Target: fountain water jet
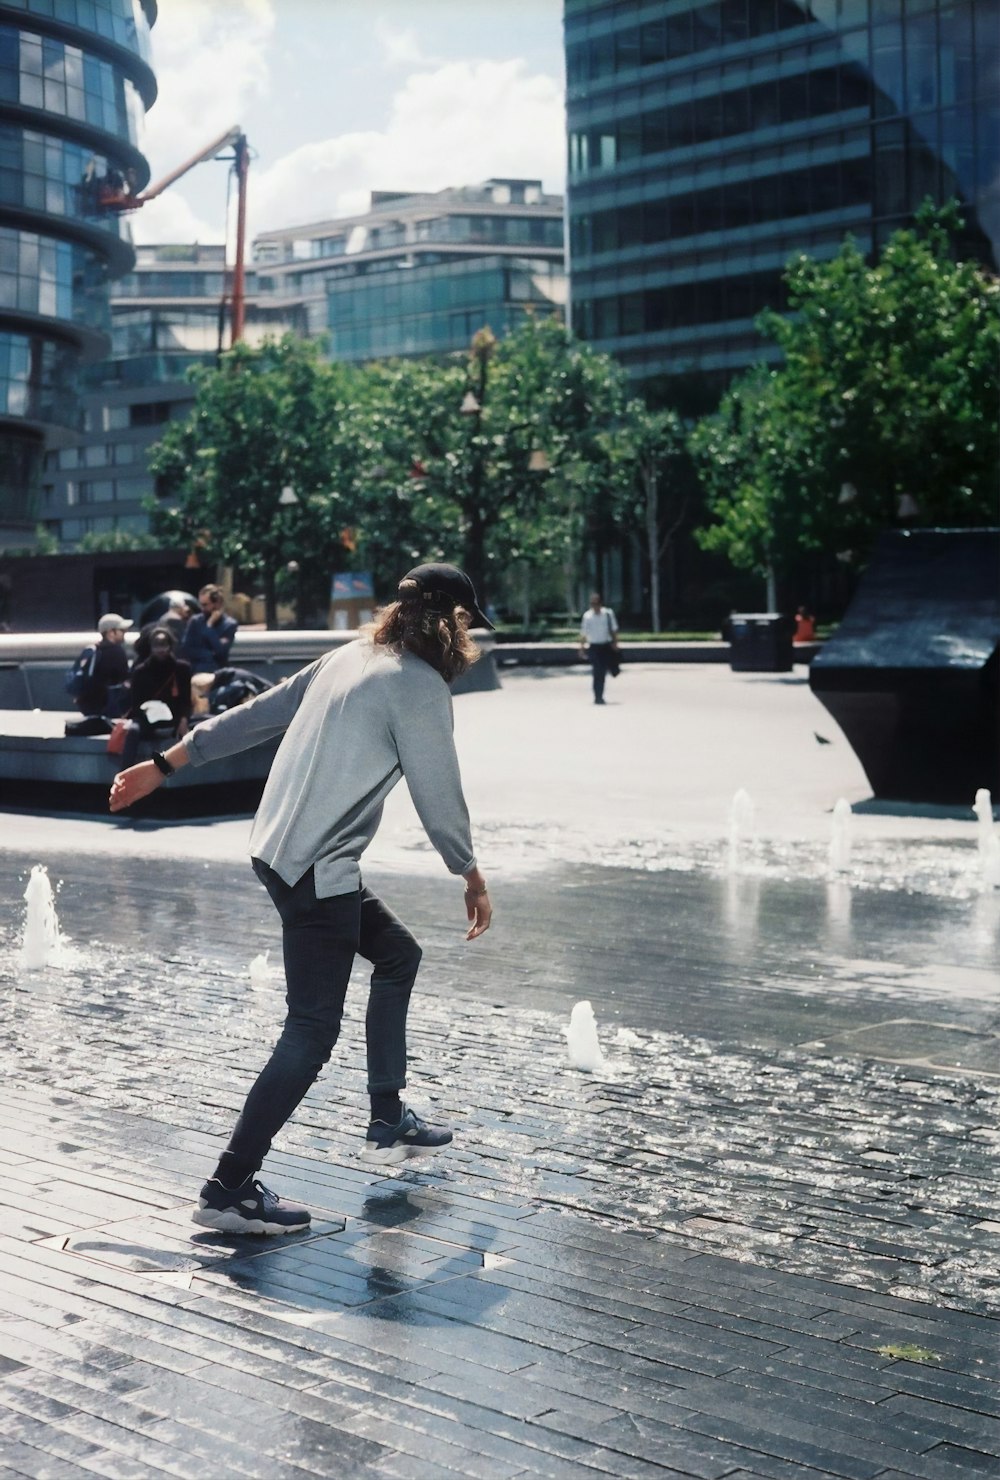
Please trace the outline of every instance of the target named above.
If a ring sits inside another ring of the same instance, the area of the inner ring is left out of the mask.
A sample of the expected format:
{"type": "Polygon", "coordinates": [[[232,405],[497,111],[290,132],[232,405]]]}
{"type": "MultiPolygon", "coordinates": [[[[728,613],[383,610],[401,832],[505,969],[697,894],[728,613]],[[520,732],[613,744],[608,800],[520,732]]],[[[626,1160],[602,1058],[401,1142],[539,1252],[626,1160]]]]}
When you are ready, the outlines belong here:
{"type": "Polygon", "coordinates": [[[976,793],[973,810],[978,820],[978,847],[982,880],[985,887],[1000,887],[1000,841],[994,829],[991,792],[987,789],[981,787],[976,793]]]}
{"type": "Polygon", "coordinates": [[[843,873],[849,871],[851,859],[851,840],[850,831],[852,812],[851,805],[842,797],[837,800],[833,809],[828,857],[830,870],[835,873],[843,873]]]}
{"type": "Polygon", "coordinates": [[[572,1009],[569,1025],[563,1030],[566,1036],[569,1062],[572,1067],[586,1072],[599,1073],[605,1068],[605,1060],[599,1041],[595,1014],[589,1001],[585,1000],[576,1003],[572,1009]]]}
{"type": "Polygon", "coordinates": [[[45,866],[34,865],[24,895],[27,905],[20,957],[22,965],[29,970],[37,970],[52,966],[59,967],[63,965],[63,947],[55,907],[53,890],[45,866]]]}
{"type": "Polygon", "coordinates": [[[250,961],[249,970],[251,985],[254,989],[265,989],[271,984],[270,971],[268,963],[269,952],[266,951],[257,955],[250,961]]]}
{"type": "Polygon", "coordinates": [[[729,816],[728,851],[728,872],[739,873],[744,843],[752,840],[754,835],[755,807],[753,800],[743,788],[735,793],[731,804],[729,816]]]}

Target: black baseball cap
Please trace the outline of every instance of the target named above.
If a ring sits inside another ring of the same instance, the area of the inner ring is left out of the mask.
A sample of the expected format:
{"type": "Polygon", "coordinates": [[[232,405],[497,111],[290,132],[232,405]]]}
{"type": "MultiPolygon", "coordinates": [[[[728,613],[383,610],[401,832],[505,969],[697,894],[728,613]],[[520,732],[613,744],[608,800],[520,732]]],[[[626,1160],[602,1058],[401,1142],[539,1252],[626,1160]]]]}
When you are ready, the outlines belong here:
{"type": "Polygon", "coordinates": [[[472,626],[494,630],[494,624],[488,619],[479,606],[474,586],[468,575],[455,566],[441,563],[428,563],[410,570],[402,579],[400,586],[405,582],[415,582],[418,588],[421,600],[429,606],[439,606],[447,612],[460,605],[469,612],[472,626]]]}

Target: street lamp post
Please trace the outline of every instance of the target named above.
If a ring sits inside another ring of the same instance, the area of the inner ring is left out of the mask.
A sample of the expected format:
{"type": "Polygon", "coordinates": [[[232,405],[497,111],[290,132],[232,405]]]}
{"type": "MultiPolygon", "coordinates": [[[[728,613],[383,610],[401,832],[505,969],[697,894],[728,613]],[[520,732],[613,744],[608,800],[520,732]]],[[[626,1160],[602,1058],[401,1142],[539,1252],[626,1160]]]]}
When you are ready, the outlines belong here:
{"type": "Polygon", "coordinates": [[[459,411],[471,419],[472,427],[469,443],[470,459],[468,496],[464,502],[463,565],[482,601],[486,599],[485,543],[486,517],[483,502],[486,462],[486,450],[482,435],[482,415],[488,389],[488,366],[497,342],[491,330],[485,327],[474,335],[469,352],[475,380],[473,387],[467,390],[459,411]]]}
{"type": "Polygon", "coordinates": [[[281,547],[287,533],[290,537],[291,531],[288,527],[289,522],[283,516],[284,509],[293,509],[300,504],[300,500],[292,484],[285,484],[281,489],[277,502],[278,508],[278,517],[276,521],[276,542],[264,573],[265,587],[266,621],[268,629],[275,629],[277,625],[277,596],[276,585],[277,565],[283,554],[281,547]]]}

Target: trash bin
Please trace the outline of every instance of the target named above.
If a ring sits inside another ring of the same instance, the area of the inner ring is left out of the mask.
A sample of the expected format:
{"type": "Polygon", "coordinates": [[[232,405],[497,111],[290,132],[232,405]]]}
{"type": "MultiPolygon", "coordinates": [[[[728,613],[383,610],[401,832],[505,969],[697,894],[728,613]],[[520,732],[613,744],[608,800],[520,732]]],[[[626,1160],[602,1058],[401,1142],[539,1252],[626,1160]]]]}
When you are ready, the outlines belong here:
{"type": "Polygon", "coordinates": [[[793,666],[792,623],[780,613],[733,613],[728,620],[731,670],[735,672],[789,672],[793,666]]]}

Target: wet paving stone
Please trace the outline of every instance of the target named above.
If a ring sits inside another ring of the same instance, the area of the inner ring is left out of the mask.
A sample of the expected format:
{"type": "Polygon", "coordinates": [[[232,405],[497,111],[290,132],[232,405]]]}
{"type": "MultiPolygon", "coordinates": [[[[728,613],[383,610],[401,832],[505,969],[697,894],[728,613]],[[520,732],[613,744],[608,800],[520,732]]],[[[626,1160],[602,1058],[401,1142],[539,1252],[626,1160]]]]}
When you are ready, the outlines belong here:
{"type": "MultiPolygon", "coordinates": [[[[958,1068],[892,1060],[899,1045],[932,1058],[950,1038],[853,1031],[827,1007],[820,1025],[803,997],[783,1026],[759,1033],[760,1001],[737,1035],[735,1006],[751,988],[732,960],[715,989],[729,1000],[726,1012],[694,1011],[708,989],[692,945],[682,966],[644,940],[616,966],[646,979],[630,1020],[627,991],[601,1025],[606,1071],[582,1076],[566,1062],[565,1013],[529,967],[566,895],[559,878],[534,880],[532,909],[478,961],[489,1009],[469,996],[468,952],[440,930],[441,889],[397,877],[391,896],[429,945],[412,1020],[413,1102],[457,1126],[455,1147],[440,1158],[378,1177],[356,1160],[364,1125],[363,973],[357,974],[336,1056],[269,1157],[264,1177],[315,1211],[309,1232],[278,1241],[227,1239],[189,1224],[190,1201],[217,1154],[282,1017],[281,989],[250,987],[249,957],[277,945],[274,924],[251,878],[229,871],[225,928],[191,937],[182,911],[185,888],[137,865],[115,879],[115,941],[76,944],[64,969],[24,973],[16,961],[16,911],[0,935],[0,1158],[5,1210],[0,1225],[0,1473],[37,1476],[190,1474],[413,1476],[839,1476],[846,1480],[988,1475],[1000,1456],[1000,1279],[996,1211],[1000,1081],[978,1057],[958,1068]]],[[[559,969],[598,1005],[607,957],[570,951],[559,969]]],[[[671,898],[669,879],[635,875],[628,908],[650,920],[671,898]]],[[[958,1037],[983,1045],[994,1030],[967,1008],[958,1037]]],[[[86,941],[67,883],[60,900],[78,942],[86,941]]],[[[0,853],[0,886],[11,885],[20,863],[0,853]]],[[[591,923],[608,907],[578,894],[591,923]]]]}

